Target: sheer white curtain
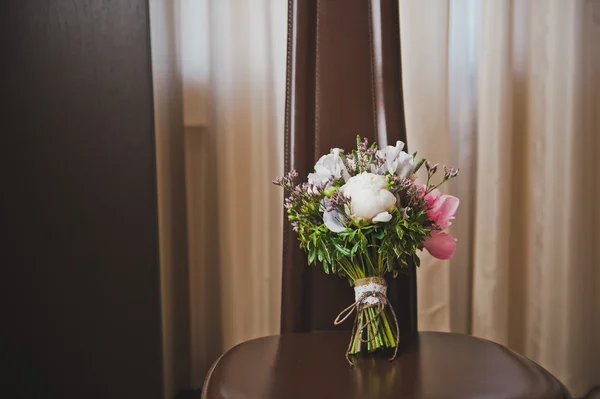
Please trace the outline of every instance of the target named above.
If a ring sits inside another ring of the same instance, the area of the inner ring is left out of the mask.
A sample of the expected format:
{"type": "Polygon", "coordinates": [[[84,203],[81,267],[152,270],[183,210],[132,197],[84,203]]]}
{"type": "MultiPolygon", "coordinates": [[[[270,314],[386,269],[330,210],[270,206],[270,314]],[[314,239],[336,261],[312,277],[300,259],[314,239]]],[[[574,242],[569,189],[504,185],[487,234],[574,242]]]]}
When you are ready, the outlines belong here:
{"type": "Polygon", "coordinates": [[[183,2],[181,11],[184,112],[186,131],[187,195],[191,305],[192,385],[200,387],[210,364],[225,350],[247,339],[279,333],[281,265],[282,192],[270,183],[274,177],[283,173],[283,130],[287,20],[287,2],[278,0],[201,0],[183,2]]]}
{"type": "Polygon", "coordinates": [[[421,329],[438,329],[470,333],[502,343],[528,356],[553,372],[578,398],[600,382],[600,214],[600,176],[595,158],[600,148],[600,0],[479,1],[475,0],[402,0],[400,16],[409,145],[426,156],[461,167],[461,175],[448,189],[462,201],[453,230],[459,240],[459,252],[449,264],[425,258],[419,272],[419,312],[421,329]]]}

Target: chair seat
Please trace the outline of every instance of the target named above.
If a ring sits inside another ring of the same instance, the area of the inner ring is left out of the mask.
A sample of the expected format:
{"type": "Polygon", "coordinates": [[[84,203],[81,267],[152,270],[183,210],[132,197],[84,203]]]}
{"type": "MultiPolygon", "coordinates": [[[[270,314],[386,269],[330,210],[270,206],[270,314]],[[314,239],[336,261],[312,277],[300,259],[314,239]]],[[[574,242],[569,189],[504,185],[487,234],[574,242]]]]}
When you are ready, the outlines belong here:
{"type": "Polygon", "coordinates": [[[555,378],[535,363],[498,344],[466,335],[435,332],[423,332],[412,338],[404,340],[398,357],[393,363],[380,356],[358,357],[354,367],[348,365],[344,356],[349,338],[349,332],[322,332],[318,333],[286,334],[261,338],[240,344],[226,353],[214,364],[205,381],[203,395],[204,399],[263,398],[291,399],[296,398],[404,398],[461,398],[501,398],[505,399],[570,398],[569,394],[555,378]]]}

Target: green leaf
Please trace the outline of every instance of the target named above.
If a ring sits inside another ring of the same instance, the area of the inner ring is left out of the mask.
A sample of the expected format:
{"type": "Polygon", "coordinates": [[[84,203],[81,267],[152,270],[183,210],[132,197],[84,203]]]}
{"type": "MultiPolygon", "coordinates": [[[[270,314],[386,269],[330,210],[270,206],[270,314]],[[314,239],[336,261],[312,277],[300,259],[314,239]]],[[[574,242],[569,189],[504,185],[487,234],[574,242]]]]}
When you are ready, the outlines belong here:
{"type": "Polygon", "coordinates": [[[326,274],[329,274],[329,266],[327,261],[323,261],[323,267],[326,274]]]}
{"type": "MultiPolygon", "coordinates": [[[[425,158],[422,158],[416,165],[413,171],[415,173],[419,170],[426,160],[425,158]]],[[[416,151],[413,155],[413,159],[417,154],[416,151]]]]}
{"type": "Polygon", "coordinates": [[[418,267],[420,266],[420,262],[421,262],[419,257],[415,251],[413,254],[413,260],[414,264],[418,267]]]}
{"type": "MultiPolygon", "coordinates": [[[[326,245],[323,245],[322,252],[323,250],[323,258],[329,262],[330,263],[332,262],[332,258],[328,248],[326,245]]],[[[336,252],[334,251],[333,251],[334,253],[336,252]]]]}
{"type": "Polygon", "coordinates": [[[356,242],[353,247],[351,251],[351,256],[355,256],[354,255],[358,249],[359,248],[360,242],[356,242]]]}
{"type": "Polygon", "coordinates": [[[306,243],[306,247],[308,251],[312,251],[313,250],[312,241],[307,241],[306,243]]]}
{"type": "Polygon", "coordinates": [[[352,151],[353,157],[353,159],[355,168],[355,174],[358,174],[360,169],[359,168],[359,164],[358,153],[354,150],[352,151]]]}
{"type": "Polygon", "coordinates": [[[334,245],[338,251],[342,253],[342,254],[346,256],[350,256],[351,254],[351,252],[346,248],[336,243],[334,245]]]}
{"type": "Polygon", "coordinates": [[[382,238],[386,235],[385,234],[383,230],[375,233],[374,232],[374,236],[378,239],[384,239],[382,238]]]}
{"type": "Polygon", "coordinates": [[[400,225],[399,225],[397,226],[396,227],[396,232],[399,239],[402,240],[403,236],[404,236],[404,232],[400,225]]]}
{"type": "Polygon", "coordinates": [[[313,264],[316,256],[316,251],[312,250],[314,251],[310,251],[308,261],[309,264],[313,264]]]}

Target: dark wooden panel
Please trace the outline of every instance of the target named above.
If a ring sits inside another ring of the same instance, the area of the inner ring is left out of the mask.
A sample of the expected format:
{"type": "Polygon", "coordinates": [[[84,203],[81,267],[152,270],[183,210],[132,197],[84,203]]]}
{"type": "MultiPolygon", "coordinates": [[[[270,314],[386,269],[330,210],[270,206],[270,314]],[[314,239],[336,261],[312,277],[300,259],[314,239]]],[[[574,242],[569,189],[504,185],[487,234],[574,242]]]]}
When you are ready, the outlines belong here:
{"type": "Polygon", "coordinates": [[[11,289],[6,290],[9,322],[3,324],[13,371],[11,385],[22,393],[16,397],[105,398],[157,398],[162,396],[162,377],[156,183],[148,11],[147,1],[65,0],[4,0],[0,6],[0,25],[3,113],[3,149],[2,226],[5,238],[1,255],[11,289]]]}

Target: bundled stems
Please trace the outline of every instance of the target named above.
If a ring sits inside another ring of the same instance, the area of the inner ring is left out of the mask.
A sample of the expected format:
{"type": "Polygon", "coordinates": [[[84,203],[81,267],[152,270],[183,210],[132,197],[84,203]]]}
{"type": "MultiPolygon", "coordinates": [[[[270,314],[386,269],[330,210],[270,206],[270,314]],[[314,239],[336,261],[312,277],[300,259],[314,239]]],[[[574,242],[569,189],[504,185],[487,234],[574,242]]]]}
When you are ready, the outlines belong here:
{"type": "Polygon", "coordinates": [[[359,279],[354,282],[355,295],[356,301],[339,313],[334,322],[335,325],[341,324],[354,314],[354,322],[350,340],[346,354],[346,358],[351,365],[353,364],[349,356],[354,355],[366,349],[368,353],[387,348],[395,348],[394,353],[390,360],[395,358],[398,350],[399,336],[399,327],[394,310],[386,295],[387,287],[385,279],[381,275],[359,279]],[[389,321],[392,316],[393,324],[389,321]]]}
{"type": "Polygon", "coordinates": [[[393,348],[397,346],[396,332],[392,330],[392,326],[388,319],[388,314],[385,310],[380,311],[375,307],[364,307],[359,310],[358,317],[357,327],[353,333],[351,346],[348,354],[353,356],[357,354],[366,347],[367,352],[371,353],[382,349],[393,348]]]}

